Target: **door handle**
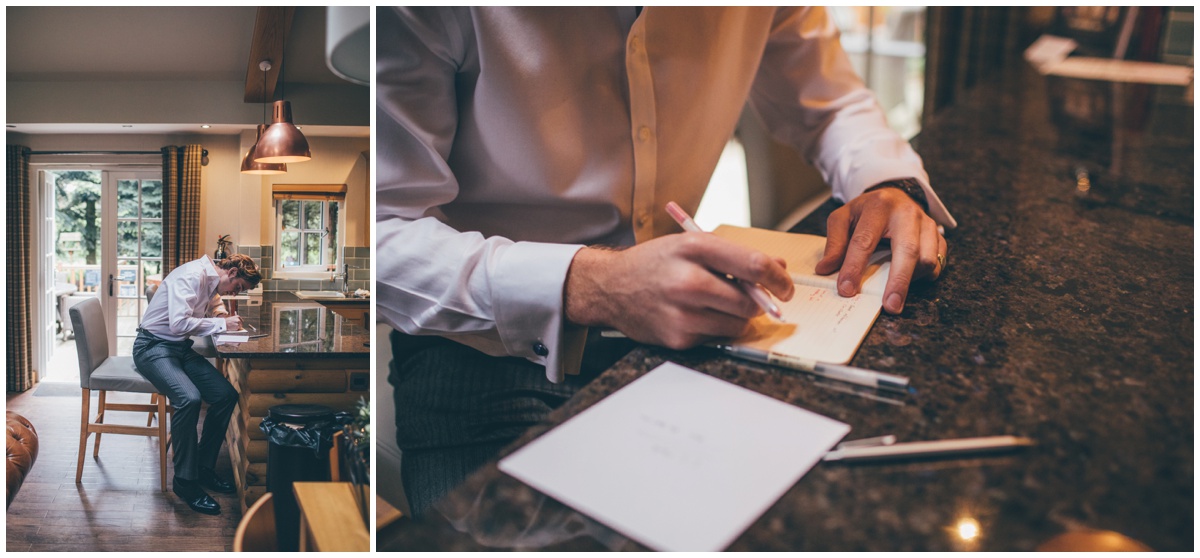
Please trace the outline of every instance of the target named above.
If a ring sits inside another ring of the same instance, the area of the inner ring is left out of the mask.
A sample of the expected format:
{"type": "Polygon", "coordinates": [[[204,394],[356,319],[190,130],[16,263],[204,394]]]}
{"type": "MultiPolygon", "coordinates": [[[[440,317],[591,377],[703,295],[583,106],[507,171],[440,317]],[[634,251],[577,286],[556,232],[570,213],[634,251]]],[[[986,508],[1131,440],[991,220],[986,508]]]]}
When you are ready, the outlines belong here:
{"type": "Polygon", "coordinates": [[[114,277],[111,273],[108,278],[108,283],[109,297],[114,296],[114,277]]]}

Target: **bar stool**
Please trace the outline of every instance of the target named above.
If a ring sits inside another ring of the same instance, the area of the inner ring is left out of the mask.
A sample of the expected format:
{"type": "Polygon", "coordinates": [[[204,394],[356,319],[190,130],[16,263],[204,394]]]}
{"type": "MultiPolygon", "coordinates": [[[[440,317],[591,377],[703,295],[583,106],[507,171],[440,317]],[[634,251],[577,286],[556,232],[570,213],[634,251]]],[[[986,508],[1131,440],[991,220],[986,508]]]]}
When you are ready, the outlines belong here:
{"type": "Polygon", "coordinates": [[[131,356],[115,356],[109,354],[108,337],[99,298],[94,298],[71,307],[69,312],[76,338],[82,393],[82,407],[76,483],[81,482],[88,435],[96,433],[94,458],[98,458],[102,433],[157,436],[159,441],[161,491],[167,491],[167,416],[166,397],[161,395],[151,383],[137,372],[131,356]],[[155,427],[103,424],[105,411],[151,412],[156,415],[159,424],[155,427]],[[139,393],[158,395],[152,404],[105,403],[107,391],[139,393]],[[89,420],[91,390],[99,390],[98,410],[94,421],[89,420]]]}

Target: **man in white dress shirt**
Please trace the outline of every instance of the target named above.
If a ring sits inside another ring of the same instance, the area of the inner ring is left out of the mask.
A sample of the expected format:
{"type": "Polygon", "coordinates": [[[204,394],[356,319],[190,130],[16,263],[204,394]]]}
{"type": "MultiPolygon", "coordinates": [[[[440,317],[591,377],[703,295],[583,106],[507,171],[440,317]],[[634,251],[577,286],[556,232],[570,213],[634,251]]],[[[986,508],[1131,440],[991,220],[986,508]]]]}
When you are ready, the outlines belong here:
{"type": "Polygon", "coordinates": [[[760,310],[744,292],[718,277],[727,274],[759,284],[784,301],[793,296],[792,282],[779,261],[705,234],[680,233],[663,208],[671,200],[692,214],[747,102],[776,138],[791,145],[816,165],[843,205],[829,219],[827,248],[818,272],[838,274],[839,294],[856,295],[868,257],[882,239],[889,239],[894,256],[883,303],[886,312],[901,313],[911,280],[937,277],[945,264],[946,244],[937,227],[956,224],[932,189],[919,156],[889,128],[874,97],[855,74],[824,9],[724,7],[464,8],[380,8],[377,21],[378,244],[377,309],[396,330],[393,371],[406,490],[417,513],[568,396],[608,362],[588,340],[597,328],[616,328],[635,341],[681,349],[741,333],[760,310]]]}
{"type": "Polygon", "coordinates": [[[232,414],[238,402],[238,393],[209,361],[192,349],[192,336],[217,334],[242,328],[239,316],[206,317],[214,295],[231,295],[254,288],[262,279],[256,265],[247,255],[235,254],[215,263],[206,255],[175,268],[163,280],[145,311],[133,349],[134,361],[138,371],[166,396],[173,408],[171,427],[174,470],[173,489],[194,511],[212,515],[220,514],[220,506],[204,489],[225,493],[236,492],[236,487],[213,471],[232,414]],[[197,425],[202,401],[209,404],[202,433],[197,441],[197,425]]]}

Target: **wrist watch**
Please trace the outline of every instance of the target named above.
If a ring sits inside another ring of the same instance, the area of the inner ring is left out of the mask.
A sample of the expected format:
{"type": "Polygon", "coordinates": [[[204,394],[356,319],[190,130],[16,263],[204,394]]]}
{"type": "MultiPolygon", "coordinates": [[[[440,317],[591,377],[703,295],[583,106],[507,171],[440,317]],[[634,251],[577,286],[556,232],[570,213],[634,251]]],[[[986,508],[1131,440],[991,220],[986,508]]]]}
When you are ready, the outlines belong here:
{"type": "Polygon", "coordinates": [[[865,190],[864,193],[888,187],[898,188],[911,198],[928,214],[929,210],[928,203],[923,189],[918,181],[913,178],[906,178],[904,179],[892,180],[880,183],[865,190]]]}

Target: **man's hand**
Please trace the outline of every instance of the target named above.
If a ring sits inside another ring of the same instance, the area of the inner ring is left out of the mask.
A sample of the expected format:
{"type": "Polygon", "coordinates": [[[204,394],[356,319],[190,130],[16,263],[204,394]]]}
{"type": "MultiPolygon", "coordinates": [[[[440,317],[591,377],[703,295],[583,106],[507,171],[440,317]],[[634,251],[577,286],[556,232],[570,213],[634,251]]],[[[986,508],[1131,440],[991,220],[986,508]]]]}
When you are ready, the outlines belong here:
{"type": "Polygon", "coordinates": [[[564,291],[564,306],[567,320],[581,325],[613,327],[637,341],[681,350],[717,338],[733,337],[745,332],[750,319],[763,312],[748,295],[725,275],[760,284],[781,300],[791,299],[795,289],[782,261],[707,233],[683,233],[663,237],[620,251],[584,247],[575,256],[567,275],[564,291]]]}
{"type": "Polygon", "coordinates": [[[815,269],[818,274],[829,274],[841,268],[837,281],[839,295],[847,297],[858,294],[869,257],[882,239],[889,239],[892,252],[891,266],[884,294],[884,309],[893,314],[901,313],[911,280],[925,278],[936,280],[943,270],[947,248],[946,240],[938,231],[936,222],[931,219],[912,198],[897,188],[882,188],[861,195],[831,214],[827,223],[828,235],[824,256],[815,269]]]}
{"type": "Polygon", "coordinates": [[[242,324],[240,316],[234,315],[224,317],[226,326],[226,331],[237,331],[242,329],[241,323],[242,324]]]}

